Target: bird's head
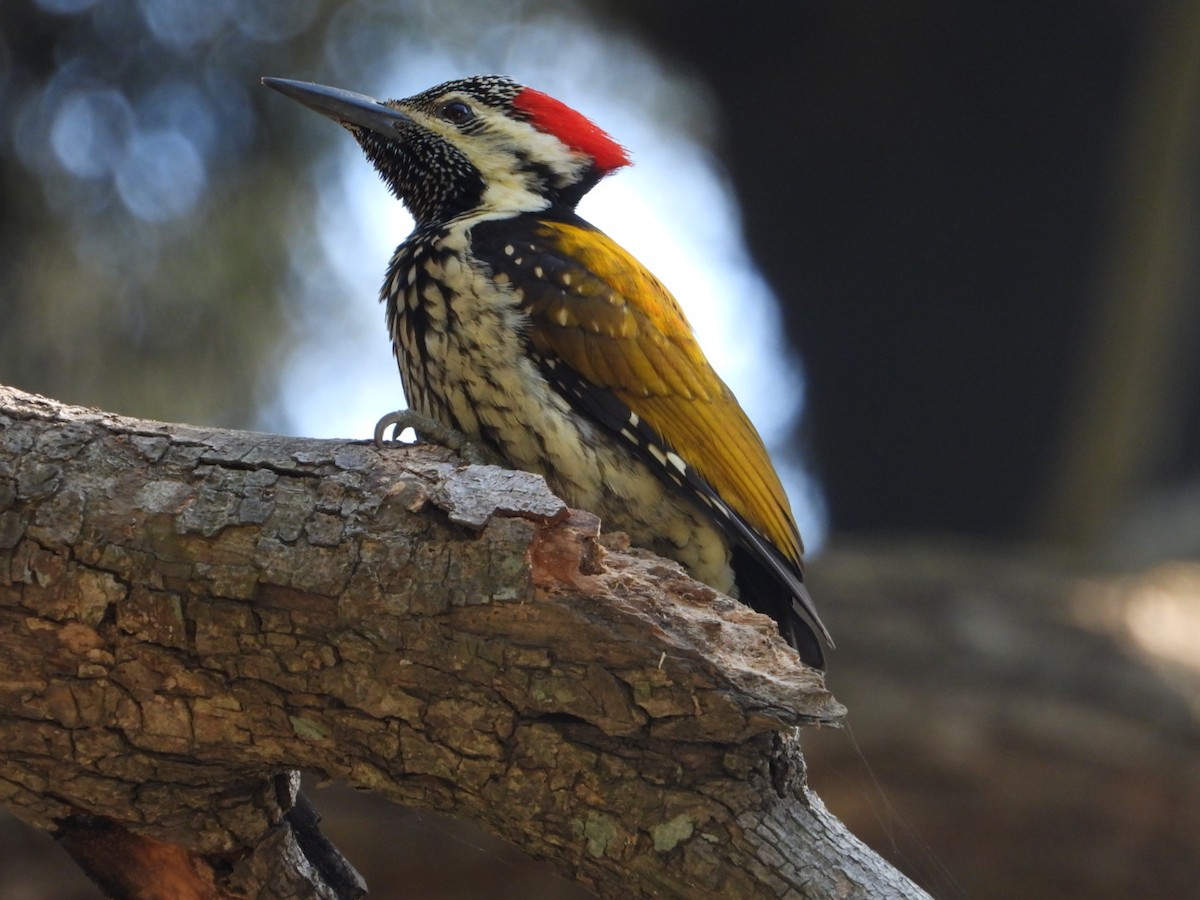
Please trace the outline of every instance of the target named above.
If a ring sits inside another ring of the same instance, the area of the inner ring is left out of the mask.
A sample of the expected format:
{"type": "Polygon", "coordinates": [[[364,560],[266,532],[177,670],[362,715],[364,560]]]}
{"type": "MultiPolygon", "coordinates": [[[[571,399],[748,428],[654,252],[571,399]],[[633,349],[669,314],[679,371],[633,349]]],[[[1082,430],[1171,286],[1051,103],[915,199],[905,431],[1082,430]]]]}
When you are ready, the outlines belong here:
{"type": "Polygon", "coordinates": [[[263,83],[340,123],[352,133],[393,193],[404,202],[420,226],[476,211],[516,214],[559,206],[572,208],[603,176],[629,163],[625,150],[586,117],[557,100],[505,77],[488,75],[450,81],[405,99],[384,101],[330,87],[284,79],[264,78],[263,83]]]}

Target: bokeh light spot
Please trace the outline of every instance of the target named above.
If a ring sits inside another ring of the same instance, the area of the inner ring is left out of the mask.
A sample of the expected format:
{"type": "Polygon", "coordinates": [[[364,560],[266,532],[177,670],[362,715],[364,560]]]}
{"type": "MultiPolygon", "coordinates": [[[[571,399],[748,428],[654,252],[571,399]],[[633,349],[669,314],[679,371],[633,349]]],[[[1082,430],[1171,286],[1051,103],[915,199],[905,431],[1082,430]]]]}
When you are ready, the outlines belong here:
{"type": "Polygon", "coordinates": [[[225,23],[230,13],[230,0],[206,0],[199,2],[192,0],[139,0],[139,5],[148,26],[165,43],[187,46],[213,38],[225,23]]]}
{"type": "Polygon", "coordinates": [[[118,168],[116,186],[123,202],[134,215],[149,222],[160,223],[179,217],[190,211],[200,197],[207,181],[203,161],[193,144],[182,134],[173,130],[153,130],[138,134],[130,144],[129,152],[118,168]]]}
{"type": "Polygon", "coordinates": [[[293,37],[307,29],[314,19],[319,8],[317,0],[289,0],[283,3],[276,0],[243,0],[237,7],[234,16],[237,27],[246,35],[256,40],[266,42],[277,42],[293,37]]]}
{"type": "Polygon", "coordinates": [[[59,106],[51,126],[50,141],[56,156],[67,170],[78,177],[95,178],[107,175],[125,154],[127,143],[134,128],[134,115],[123,95],[112,88],[76,92],[67,96],[59,106]]]}
{"type": "Polygon", "coordinates": [[[201,154],[207,155],[218,137],[214,111],[205,93],[192,83],[180,81],[168,81],[157,86],[138,103],[139,120],[146,128],[178,131],[186,137],[201,154]]]}

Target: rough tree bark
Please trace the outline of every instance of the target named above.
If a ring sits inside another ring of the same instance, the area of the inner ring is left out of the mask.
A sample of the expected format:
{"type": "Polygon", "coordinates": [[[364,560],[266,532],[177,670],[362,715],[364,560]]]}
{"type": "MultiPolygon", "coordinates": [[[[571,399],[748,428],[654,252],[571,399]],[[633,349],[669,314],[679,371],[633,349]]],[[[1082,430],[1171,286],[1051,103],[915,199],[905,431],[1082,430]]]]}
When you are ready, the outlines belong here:
{"type": "Polygon", "coordinates": [[[673,563],[600,543],[595,517],[566,509],[535,477],[488,467],[458,467],[444,451],[421,447],[379,451],[364,443],[294,439],[124,419],[0,388],[0,801],[27,823],[56,832],[81,864],[117,896],[355,896],[361,885],[295,802],[295,768],[379,792],[399,803],[468,817],[556,865],[603,897],[903,897],[924,895],[849,833],[807,788],[796,725],[834,724],[844,711],[776,635],[769,621],[687,578],[673,563]]]}

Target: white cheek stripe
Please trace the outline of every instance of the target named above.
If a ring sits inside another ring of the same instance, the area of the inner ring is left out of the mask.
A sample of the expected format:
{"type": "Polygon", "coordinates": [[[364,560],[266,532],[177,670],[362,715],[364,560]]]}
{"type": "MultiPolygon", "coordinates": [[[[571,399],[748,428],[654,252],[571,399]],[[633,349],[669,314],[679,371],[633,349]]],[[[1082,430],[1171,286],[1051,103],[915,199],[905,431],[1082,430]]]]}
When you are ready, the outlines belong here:
{"type": "Polygon", "coordinates": [[[577,182],[590,162],[588,156],[570,149],[556,136],[540,131],[529,123],[516,120],[499,110],[481,106],[476,99],[464,94],[458,97],[475,108],[480,119],[477,128],[466,133],[437,117],[418,110],[405,110],[419,125],[440,136],[459,149],[482,175],[485,186],[481,211],[532,212],[548,209],[549,201],[540,192],[540,185],[531,183],[532,173],[520,170],[514,164],[518,147],[523,157],[554,172],[555,188],[577,182]]]}

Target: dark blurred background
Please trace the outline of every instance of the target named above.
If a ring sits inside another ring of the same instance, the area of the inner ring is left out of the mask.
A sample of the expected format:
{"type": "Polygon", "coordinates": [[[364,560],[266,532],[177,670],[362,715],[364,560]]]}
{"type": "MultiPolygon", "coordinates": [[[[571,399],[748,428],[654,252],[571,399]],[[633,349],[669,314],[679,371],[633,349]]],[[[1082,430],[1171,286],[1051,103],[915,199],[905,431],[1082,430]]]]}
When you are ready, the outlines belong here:
{"type": "MultiPolygon", "coordinates": [[[[594,79],[627,111],[584,110],[614,131],[628,113],[697,143],[735,196],[745,248],[778,300],[805,382],[782,387],[805,405],[785,450],[811,474],[831,546],[932,535],[1098,573],[1200,559],[1200,302],[1197,230],[1200,186],[1200,3],[1111,0],[974,4],[935,0],[747,5],[612,0],[408,3],[322,0],[5,0],[0,6],[0,382],[125,414],[230,427],[296,428],[307,419],[287,405],[284,373],[296,370],[295,349],[323,339],[349,359],[358,333],[336,309],[364,307],[388,352],[373,295],[385,258],[338,259],[320,225],[337,219],[326,193],[353,148],[341,132],[257,85],[260,74],[309,78],[365,92],[429,59],[431,78],[382,88],[403,96],[449,75],[501,67],[555,94],[594,79]],[[366,292],[348,297],[339,267],[365,270],[366,292]],[[573,52],[590,34],[595,53],[573,52]],[[295,298],[335,297],[324,306],[295,298]]],[[[510,851],[483,848],[481,835],[434,839],[452,850],[459,874],[510,851]]],[[[0,896],[69,896],[16,877],[10,848],[0,847],[0,896]]],[[[936,891],[983,896],[985,882],[959,871],[936,891]]],[[[418,848],[431,820],[406,833],[394,811],[390,834],[418,848]]],[[[475,893],[469,885],[426,896],[497,896],[493,883],[475,893]]],[[[555,896],[552,892],[506,876],[521,896],[555,896]]],[[[954,848],[930,851],[954,873],[954,848]]],[[[373,896],[390,897],[386,874],[373,896]]]]}

